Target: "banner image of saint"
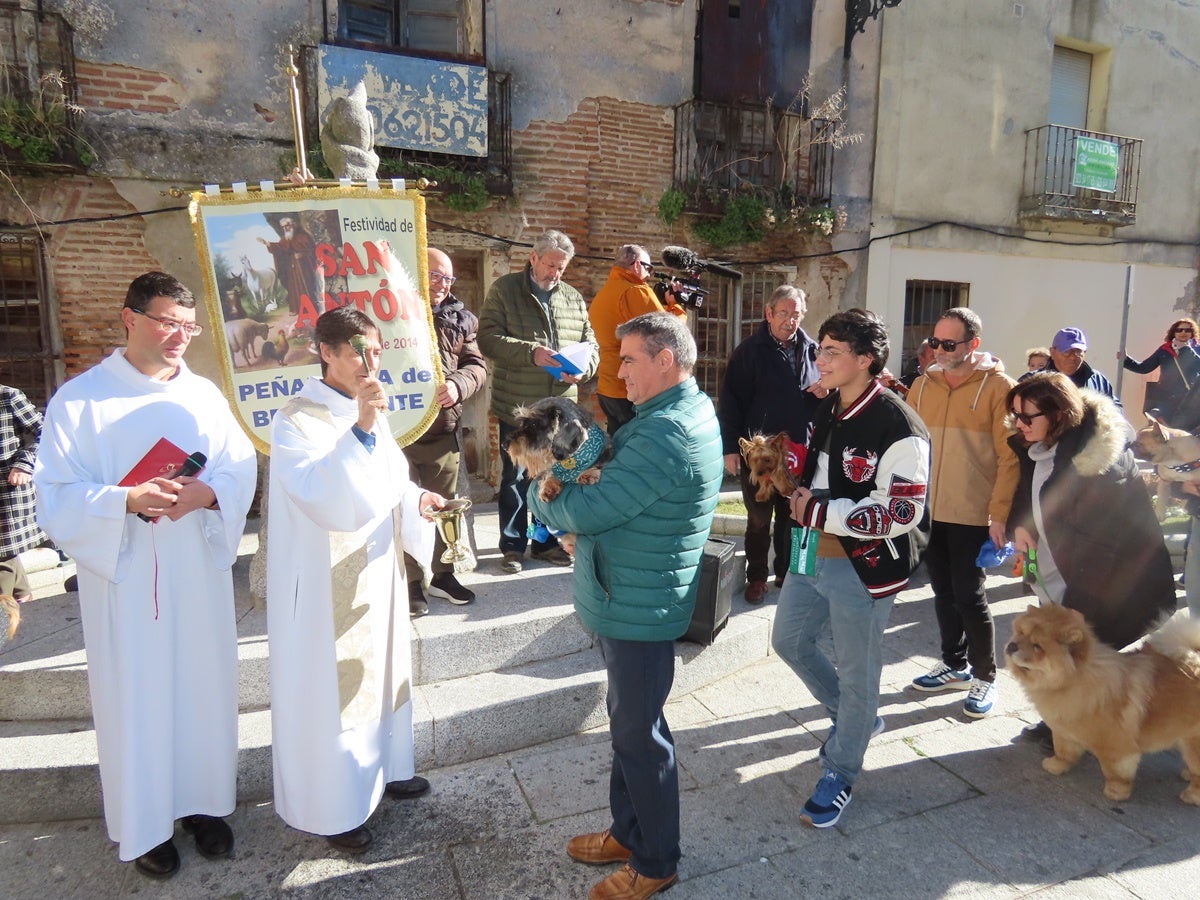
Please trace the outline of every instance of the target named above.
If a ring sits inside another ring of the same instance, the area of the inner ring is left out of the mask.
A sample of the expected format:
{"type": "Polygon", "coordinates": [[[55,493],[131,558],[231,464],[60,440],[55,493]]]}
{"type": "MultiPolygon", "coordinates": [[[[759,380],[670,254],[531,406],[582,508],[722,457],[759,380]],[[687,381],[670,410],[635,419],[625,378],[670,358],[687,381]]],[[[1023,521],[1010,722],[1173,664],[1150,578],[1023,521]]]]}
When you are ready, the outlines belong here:
{"type": "Polygon", "coordinates": [[[429,304],[424,199],[417,191],[334,188],[280,191],[275,193],[193,194],[190,211],[205,282],[206,301],[222,371],[224,389],[240,421],[260,451],[268,452],[271,416],[313,375],[320,375],[320,357],[314,341],[315,320],[328,309],[351,304],[370,316],[380,330],[383,351],[378,376],[388,391],[390,426],[402,446],[419,437],[437,416],[433,396],[443,379],[429,304]]]}

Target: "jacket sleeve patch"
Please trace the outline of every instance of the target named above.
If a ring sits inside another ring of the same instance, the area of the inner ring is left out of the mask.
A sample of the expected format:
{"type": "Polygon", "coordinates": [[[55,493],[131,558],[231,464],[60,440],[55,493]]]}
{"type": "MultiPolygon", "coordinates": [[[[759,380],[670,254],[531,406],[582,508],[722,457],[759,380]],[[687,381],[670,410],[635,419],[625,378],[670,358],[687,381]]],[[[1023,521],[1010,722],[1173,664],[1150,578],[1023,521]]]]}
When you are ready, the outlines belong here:
{"type": "Polygon", "coordinates": [[[912,522],[916,515],[916,505],[913,501],[902,498],[893,498],[889,501],[888,508],[888,513],[897,525],[906,525],[912,522]]]}
{"type": "Polygon", "coordinates": [[[895,498],[907,498],[918,501],[924,501],[928,486],[924,483],[913,482],[898,475],[893,475],[889,483],[888,496],[895,498]]]}
{"type": "Polygon", "coordinates": [[[886,508],[878,503],[869,506],[857,508],[846,518],[846,526],[849,531],[869,537],[875,537],[887,535],[890,531],[893,521],[891,516],[886,508]]]}

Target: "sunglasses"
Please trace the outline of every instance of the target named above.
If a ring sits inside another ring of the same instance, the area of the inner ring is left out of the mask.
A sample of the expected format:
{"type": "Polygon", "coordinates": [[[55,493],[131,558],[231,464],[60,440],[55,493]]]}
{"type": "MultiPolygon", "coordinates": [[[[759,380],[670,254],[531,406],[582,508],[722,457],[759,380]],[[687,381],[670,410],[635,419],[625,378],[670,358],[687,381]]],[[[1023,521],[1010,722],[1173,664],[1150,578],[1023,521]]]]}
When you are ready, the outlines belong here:
{"type": "Polygon", "coordinates": [[[971,339],[965,339],[956,341],[943,339],[941,340],[931,337],[927,339],[930,347],[935,351],[941,349],[947,351],[953,351],[959,345],[963,343],[969,343],[971,339]]]}
{"type": "Polygon", "coordinates": [[[1186,327],[1182,327],[1174,329],[1175,333],[1183,333],[1190,334],[1194,333],[1194,329],[1186,327]]]}
{"type": "Polygon", "coordinates": [[[1048,414],[1045,412],[1039,412],[1032,414],[1028,414],[1014,411],[1013,414],[1015,419],[1026,426],[1032,426],[1034,420],[1048,414]]]}

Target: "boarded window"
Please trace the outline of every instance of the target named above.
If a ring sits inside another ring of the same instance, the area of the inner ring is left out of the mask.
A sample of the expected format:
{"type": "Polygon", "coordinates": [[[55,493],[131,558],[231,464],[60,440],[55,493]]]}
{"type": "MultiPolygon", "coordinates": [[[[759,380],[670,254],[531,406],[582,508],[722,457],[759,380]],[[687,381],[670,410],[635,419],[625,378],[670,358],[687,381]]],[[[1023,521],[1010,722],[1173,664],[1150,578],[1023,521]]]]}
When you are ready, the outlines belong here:
{"type": "Polygon", "coordinates": [[[48,292],[41,244],[36,236],[25,232],[0,230],[0,382],[21,389],[35,406],[43,409],[55,386],[56,367],[51,345],[47,298],[48,292]]]}
{"type": "Polygon", "coordinates": [[[465,55],[469,53],[466,34],[465,7],[466,0],[339,0],[338,38],[377,46],[448,55],[465,55]]]}

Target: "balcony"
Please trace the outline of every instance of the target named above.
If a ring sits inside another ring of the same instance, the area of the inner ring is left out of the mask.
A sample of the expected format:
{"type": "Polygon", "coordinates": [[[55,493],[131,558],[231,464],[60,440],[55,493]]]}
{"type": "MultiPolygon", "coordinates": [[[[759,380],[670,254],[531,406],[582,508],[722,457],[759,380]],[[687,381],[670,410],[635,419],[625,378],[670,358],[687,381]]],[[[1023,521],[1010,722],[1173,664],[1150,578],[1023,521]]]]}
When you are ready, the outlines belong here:
{"type": "Polygon", "coordinates": [[[702,214],[717,211],[730,196],[750,190],[794,206],[828,205],[831,196],[833,149],[825,134],[829,123],[766,104],[729,104],[694,99],[675,107],[674,189],[687,196],[683,210],[702,214]]]}
{"type": "Polygon", "coordinates": [[[1044,125],[1026,132],[1024,174],[1020,213],[1021,220],[1095,223],[1110,226],[1135,225],[1137,196],[1140,176],[1142,140],[1056,125],[1044,125]],[[1102,157],[1094,168],[1088,156],[1102,157]]]}
{"type": "Polygon", "coordinates": [[[78,130],[80,108],[76,102],[76,95],[72,29],[61,15],[25,8],[18,2],[0,0],[0,165],[9,171],[81,170],[92,156],[78,130]]]}

